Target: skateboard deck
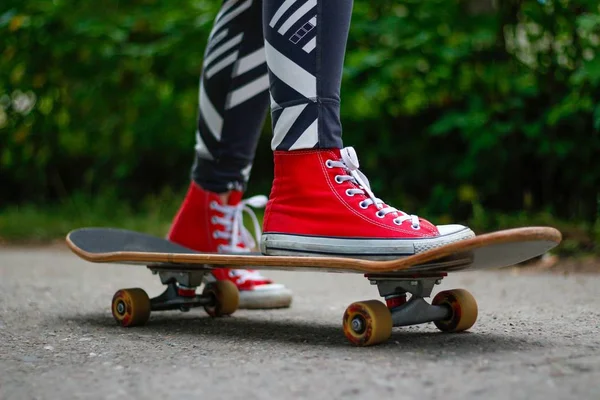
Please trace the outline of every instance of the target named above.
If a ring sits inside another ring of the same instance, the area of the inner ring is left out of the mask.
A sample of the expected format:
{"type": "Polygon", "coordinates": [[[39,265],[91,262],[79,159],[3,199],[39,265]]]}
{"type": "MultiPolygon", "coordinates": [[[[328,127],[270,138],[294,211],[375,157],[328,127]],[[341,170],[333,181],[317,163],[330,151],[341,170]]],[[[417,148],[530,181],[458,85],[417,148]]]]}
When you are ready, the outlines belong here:
{"type": "Polygon", "coordinates": [[[345,311],[342,322],[344,335],[353,345],[366,346],[381,343],[389,339],[393,327],[433,322],[440,330],[447,332],[460,332],[470,329],[477,319],[478,307],[474,297],[464,289],[445,290],[437,293],[429,304],[425,299],[449,272],[510,266],[543,254],[560,243],[562,235],[556,229],[545,227],[527,227],[489,233],[446,245],[414,255],[384,261],[328,256],[311,257],[295,256],[265,256],[258,253],[230,254],[200,253],[161,238],[137,232],[112,228],[82,228],[69,233],[66,240],[72,251],[83,259],[98,263],[144,264],[168,286],[163,293],[151,299],[141,288],[119,289],[112,298],[112,313],[117,323],[124,327],[141,326],[148,321],[151,311],[175,310],[188,311],[194,307],[203,307],[211,317],[231,315],[239,306],[240,294],[235,284],[228,280],[205,281],[211,269],[222,267],[292,270],[314,270],[362,273],[378,290],[385,301],[371,300],[352,303],[345,311]],[[203,284],[205,289],[199,295],[196,290],[203,284]]]}
{"type": "Polygon", "coordinates": [[[497,231],[446,245],[413,255],[385,261],[331,256],[266,256],[259,253],[226,254],[200,253],[158,237],[133,231],[113,228],[84,228],[75,230],[69,233],[66,240],[71,250],[80,257],[90,262],[103,263],[120,263],[150,265],[163,264],[163,268],[208,269],[230,266],[247,267],[255,269],[306,270],[321,270],[333,272],[348,272],[378,274],[403,273],[438,273],[480,269],[497,268],[514,265],[545,253],[560,243],[561,235],[558,230],[548,227],[527,227],[497,231]]]}

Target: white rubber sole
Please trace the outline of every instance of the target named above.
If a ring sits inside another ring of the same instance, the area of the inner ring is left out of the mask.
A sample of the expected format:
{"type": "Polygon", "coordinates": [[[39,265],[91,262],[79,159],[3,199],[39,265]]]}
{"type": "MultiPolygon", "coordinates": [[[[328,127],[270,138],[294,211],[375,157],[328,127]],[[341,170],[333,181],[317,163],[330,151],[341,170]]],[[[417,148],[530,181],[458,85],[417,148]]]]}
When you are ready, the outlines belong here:
{"type": "Polygon", "coordinates": [[[286,308],[290,306],[292,301],[292,292],[284,286],[280,284],[270,284],[268,285],[261,285],[252,290],[242,290],[239,294],[239,309],[263,309],[286,308]]]}
{"type": "Polygon", "coordinates": [[[275,233],[266,233],[262,235],[260,247],[263,254],[270,255],[303,256],[332,256],[378,260],[386,260],[409,256],[449,244],[458,241],[474,237],[474,232],[466,226],[450,233],[431,238],[407,239],[380,239],[358,238],[345,238],[310,236],[275,233]]]}
{"type": "MultiPolygon", "coordinates": [[[[290,306],[292,301],[292,292],[283,285],[275,283],[260,285],[251,290],[239,290],[239,302],[238,309],[263,309],[286,308],[290,306]]],[[[207,274],[204,278],[205,283],[217,281],[211,274],[207,274]]]]}

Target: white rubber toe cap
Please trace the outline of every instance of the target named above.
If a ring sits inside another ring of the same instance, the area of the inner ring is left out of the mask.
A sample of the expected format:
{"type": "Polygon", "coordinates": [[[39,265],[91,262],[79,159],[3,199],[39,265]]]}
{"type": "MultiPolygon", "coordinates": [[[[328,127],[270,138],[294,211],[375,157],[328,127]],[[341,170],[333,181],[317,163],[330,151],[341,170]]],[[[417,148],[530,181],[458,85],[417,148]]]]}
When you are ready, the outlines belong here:
{"type": "Polygon", "coordinates": [[[459,232],[464,231],[465,235],[465,239],[467,237],[475,236],[475,235],[468,227],[458,224],[450,224],[446,225],[438,225],[437,228],[441,236],[451,235],[459,232]]]}

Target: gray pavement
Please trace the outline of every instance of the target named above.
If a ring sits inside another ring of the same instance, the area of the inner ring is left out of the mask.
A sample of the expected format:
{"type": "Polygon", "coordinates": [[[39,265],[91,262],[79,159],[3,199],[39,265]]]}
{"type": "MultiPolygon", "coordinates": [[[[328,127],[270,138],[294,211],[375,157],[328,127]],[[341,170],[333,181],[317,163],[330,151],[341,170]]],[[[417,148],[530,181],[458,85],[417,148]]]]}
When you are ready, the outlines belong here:
{"type": "Polygon", "coordinates": [[[232,399],[377,399],[600,399],[600,337],[599,276],[537,274],[511,271],[453,274],[442,282],[441,289],[463,287],[472,292],[479,302],[480,317],[470,333],[440,334],[432,324],[406,328],[396,328],[389,343],[369,348],[355,348],[348,344],[340,329],[344,309],[353,301],[377,298],[376,290],[361,275],[289,272],[273,272],[268,274],[292,288],[296,296],[292,309],[271,311],[239,311],[231,318],[211,319],[203,311],[154,313],[146,327],[126,329],[116,326],[110,313],[110,301],[116,289],[141,286],[152,296],[160,293],[162,286],[143,266],[89,264],[61,248],[0,248],[0,399],[113,399],[126,397],[143,399],[188,398],[232,399]]]}

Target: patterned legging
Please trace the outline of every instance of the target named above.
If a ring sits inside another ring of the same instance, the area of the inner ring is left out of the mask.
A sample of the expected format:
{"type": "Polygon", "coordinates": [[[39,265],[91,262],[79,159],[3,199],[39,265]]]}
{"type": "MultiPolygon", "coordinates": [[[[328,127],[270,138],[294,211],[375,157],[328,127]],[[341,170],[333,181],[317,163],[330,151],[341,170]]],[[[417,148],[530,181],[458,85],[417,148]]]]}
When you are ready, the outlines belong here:
{"type": "Polygon", "coordinates": [[[196,157],[191,177],[206,190],[222,192],[232,189],[244,189],[249,177],[259,135],[270,103],[273,133],[272,150],[292,150],[316,148],[340,148],[342,144],[342,132],[339,114],[341,77],[352,7],[352,0],[225,0],[215,19],[206,49],[200,85],[198,124],[196,134],[196,157]]]}

